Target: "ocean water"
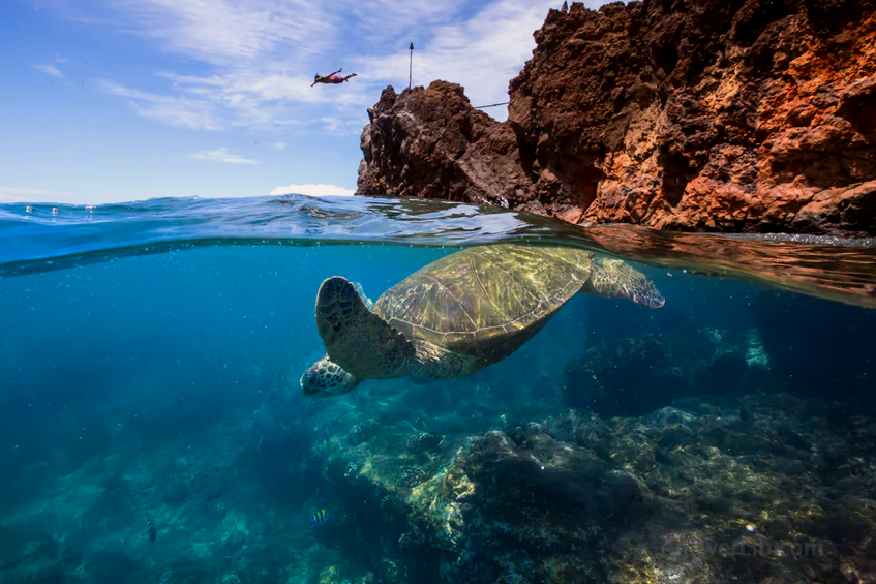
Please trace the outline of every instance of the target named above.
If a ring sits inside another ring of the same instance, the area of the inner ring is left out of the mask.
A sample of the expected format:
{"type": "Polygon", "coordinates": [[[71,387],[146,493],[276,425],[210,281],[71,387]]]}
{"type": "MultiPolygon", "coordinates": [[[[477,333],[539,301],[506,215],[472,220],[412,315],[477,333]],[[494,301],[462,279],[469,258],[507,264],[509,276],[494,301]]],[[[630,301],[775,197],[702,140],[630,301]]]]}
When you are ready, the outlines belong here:
{"type": "Polygon", "coordinates": [[[244,200],[159,199],[122,206],[0,205],[0,575],[0,583],[170,583],[693,582],[876,582],[876,382],[876,250],[871,243],[789,236],[745,237],[662,233],[622,226],[580,228],[528,215],[449,202],[287,196],[244,200]],[[472,246],[506,244],[577,247],[625,260],[654,283],[666,301],[659,309],[578,293],[527,343],[498,364],[459,379],[367,379],[347,395],[322,400],[303,396],[299,378],[326,351],[314,321],[314,301],[322,280],[337,275],[359,283],[371,300],[431,262],[472,246]]]}

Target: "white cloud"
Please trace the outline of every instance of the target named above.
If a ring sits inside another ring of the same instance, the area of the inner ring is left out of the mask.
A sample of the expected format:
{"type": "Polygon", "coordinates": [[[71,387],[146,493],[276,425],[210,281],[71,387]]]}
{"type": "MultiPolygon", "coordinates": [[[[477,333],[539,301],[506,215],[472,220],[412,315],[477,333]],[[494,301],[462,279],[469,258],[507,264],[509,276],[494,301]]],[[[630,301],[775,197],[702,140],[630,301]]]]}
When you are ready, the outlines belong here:
{"type": "Polygon", "coordinates": [[[190,155],[194,158],[202,160],[214,161],[232,164],[258,164],[258,161],[246,158],[232,153],[226,148],[222,148],[218,150],[204,152],[190,155]]]}
{"type": "Polygon", "coordinates": [[[363,128],[367,123],[367,118],[363,115],[361,119],[349,119],[345,120],[337,118],[322,118],[322,124],[319,130],[320,133],[337,136],[341,136],[354,134],[357,135],[361,133],[363,128]]]}
{"type": "Polygon", "coordinates": [[[164,96],[142,92],[137,90],[127,88],[116,82],[104,79],[97,79],[97,85],[103,92],[121,97],[128,98],[130,105],[142,117],[177,127],[192,129],[218,130],[223,127],[215,118],[214,108],[210,102],[204,99],[164,96]]]}
{"type": "MultiPolygon", "coordinates": [[[[178,127],[215,130],[237,127],[255,131],[274,131],[288,126],[341,136],[358,133],[364,123],[364,109],[376,102],[381,89],[390,83],[400,90],[408,82],[408,42],[415,41],[414,82],[424,85],[437,78],[460,82],[475,105],[506,101],[508,81],[517,74],[535,46],[533,32],[542,26],[548,9],[562,4],[560,0],[478,0],[476,13],[471,17],[472,4],[459,0],[342,0],[320,3],[309,0],[94,0],[91,12],[103,12],[116,29],[154,40],[156,48],[182,55],[198,66],[186,70],[157,72],[168,86],[146,93],[104,80],[105,91],[131,100],[136,112],[148,119],[178,127]],[[340,65],[360,75],[347,84],[311,87],[314,71],[325,73],[340,65]]],[[[502,119],[505,108],[491,108],[489,113],[502,119]]],[[[69,12],[79,3],[57,0],[70,4],[69,12]]],[[[601,2],[585,1],[588,6],[598,6],[601,2]]]]}
{"type": "Polygon", "coordinates": [[[319,86],[311,88],[312,77],[300,75],[292,76],[278,73],[268,74],[256,67],[240,67],[223,74],[204,77],[190,76],[179,76],[168,72],[160,75],[171,80],[183,99],[209,103],[209,107],[229,118],[231,125],[264,129],[284,125],[301,125],[312,119],[312,114],[303,113],[303,107],[312,105],[335,106],[341,108],[353,107],[362,111],[371,98],[359,88],[346,84],[341,87],[332,87],[330,92],[319,86]]]}
{"type": "Polygon", "coordinates": [[[72,197],[72,193],[66,192],[29,188],[12,187],[0,185],[0,201],[5,202],[58,202],[61,198],[72,197]]]}
{"type": "Polygon", "coordinates": [[[333,185],[323,184],[311,184],[297,185],[293,184],[286,187],[277,187],[270,192],[270,196],[275,196],[287,194],[295,194],[320,197],[325,196],[349,196],[354,195],[355,191],[333,185]]]}
{"type": "MultiPolygon", "coordinates": [[[[352,16],[351,20],[368,35],[384,39],[388,36],[408,36],[412,33],[420,33],[432,23],[438,23],[451,17],[464,7],[465,3],[455,0],[371,0],[365,3],[358,0],[346,0],[345,11],[352,16]]],[[[404,48],[408,46],[409,41],[404,43],[404,48]]]]}
{"type": "Polygon", "coordinates": [[[284,142],[275,142],[268,145],[273,149],[278,150],[284,150],[287,146],[288,145],[284,142]]]}
{"type": "MultiPolygon", "coordinates": [[[[174,126],[195,129],[223,129],[231,125],[261,131],[292,125],[306,126],[323,116],[313,116],[313,105],[339,120],[331,125],[331,133],[342,136],[353,132],[344,125],[350,116],[362,120],[365,108],[373,104],[380,90],[358,80],[338,86],[311,86],[314,71],[326,72],[338,57],[329,53],[361,52],[363,44],[386,45],[388,36],[405,35],[409,29],[431,19],[448,18],[466,4],[458,0],[373,0],[364,3],[357,0],[338,0],[329,4],[304,0],[96,0],[87,8],[67,0],[53,0],[67,17],[86,22],[115,21],[115,29],[156,41],[155,46],[203,63],[211,70],[204,74],[158,73],[173,83],[165,90],[150,89],[149,94],[104,80],[104,91],[132,100],[134,109],[145,118],[174,126]]],[[[398,43],[393,37],[389,45],[398,43]]]]}
{"type": "Polygon", "coordinates": [[[327,52],[336,43],[343,19],[349,15],[333,13],[336,7],[305,0],[102,0],[103,7],[116,16],[117,28],[139,36],[154,39],[156,47],[184,55],[207,65],[212,70],[203,76],[164,71],[157,74],[170,81],[166,90],[152,90],[149,94],[104,80],[104,91],[134,100],[136,111],[143,117],[166,124],[194,129],[222,129],[230,125],[262,130],[307,123],[313,117],[300,109],[309,104],[354,104],[361,108],[370,101],[347,83],[344,91],[326,92],[309,86],[313,80],[310,64],[317,54],[327,52]]]}
{"type": "Polygon", "coordinates": [[[191,129],[220,130],[221,126],[212,120],[208,111],[198,111],[197,107],[184,100],[173,99],[166,102],[161,102],[144,105],[133,101],[129,102],[139,115],[147,119],[161,122],[173,126],[191,129]]]}
{"type": "Polygon", "coordinates": [[[313,122],[313,115],[301,109],[310,105],[334,105],[343,110],[353,110],[361,115],[373,99],[359,89],[353,88],[327,93],[317,88],[309,88],[312,78],[277,75],[264,75],[255,70],[238,69],[232,73],[200,77],[162,72],[157,75],[171,82],[174,95],[160,95],[126,87],[112,80],[98,79],[99,88],[106,93],[128,98],[137,113],[148,119],[174,126],[192,129],[221,130],[230,125],[265,131],[290,126],[302,126],[313,122]]]}
{"type": "MultiPolygon", "coordinates": [[[[496,0],[466,21],[433,27],[427,39],[416,45],[413,57],[413,84],[427,86],[432,80],[441,79],[460,83],[475,106],[508,101],[508,85],[510,80],[518,74],[527,60],[531,59],[536,44],[532,34],[542,26],[549,8],[556,8],[559,3],[553,0],[496,0]]],[[[398,91],[408,85],[404,82],[399,85],[399,79],[407,81],[410,62],[410,52],[397,50],[389,55],[374,55],[358,59],[358,65],[364,77],[393,84],[398,91]]],[[[502,119],[507,116],[507,107],[486,110],[494,117],[502,119]]],[[[585,6],[596,8],[604,2],[585,1],[585,6]]]]}
{"type": "Polygon", "coordinates": [[[31,64],[34,68],[43,73],[57,78],[62,78],[64,77],[63,73],[58,70],[54,65],[47,65],[31,64]]]}
{"type": "Polygon", "coordinates": [[[325,11],[321,3],[301,0],[122,0],[106,4],[115,8],[122,23],[137,34],[159,40],[161,46],[210,63],[226,63],[263,59],[277,47],[292,46],[295,50],[286,53],[286,60],[295,60],[327,49],[333,41],[336,23],[325,11]]]}

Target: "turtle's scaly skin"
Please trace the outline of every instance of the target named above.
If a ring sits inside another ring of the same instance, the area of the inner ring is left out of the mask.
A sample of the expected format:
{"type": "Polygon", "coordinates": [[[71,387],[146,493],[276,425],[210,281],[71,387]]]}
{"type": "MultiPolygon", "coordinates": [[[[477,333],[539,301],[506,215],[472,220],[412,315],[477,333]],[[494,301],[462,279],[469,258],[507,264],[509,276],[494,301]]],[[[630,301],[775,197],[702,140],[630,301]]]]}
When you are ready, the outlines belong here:
{"type": "Polygon", "coordinates": [[[316,364],[302,378],[302,386],[308,395],[338,395],[352,389],[359,380],[411,376],[449,378],[470,374],[504,359],[532,337],[576,292],[587,292],[606,297],[623,298],[655,308],[663,306],[663,298],[647,278],[622,261],[598,256],[592,252],[572,248],[530,247],[508,244],[467,249],[437,260],[386,291],[368,311],[354,285],[339,276],[326,280],[320,288],[315,309],[317,326],[329,356],[316,364]],[[322,389],[320,379],[325,378],[326,362],[340,366],[340,374],[353,376],[322,389]]]}

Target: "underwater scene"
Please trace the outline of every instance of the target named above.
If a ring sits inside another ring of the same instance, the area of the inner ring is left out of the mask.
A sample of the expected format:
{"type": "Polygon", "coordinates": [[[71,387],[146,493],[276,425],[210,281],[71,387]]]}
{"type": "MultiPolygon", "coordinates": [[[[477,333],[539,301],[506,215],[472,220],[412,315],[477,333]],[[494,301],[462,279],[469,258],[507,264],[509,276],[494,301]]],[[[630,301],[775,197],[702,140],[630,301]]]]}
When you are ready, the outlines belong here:
{"type": "Polygon", "coordinates": [[[795,236],[752,237],[660,232],[628,226],[580,227],[531,215],[450,202],[356,197],[318,198],[293,196],[239,200],[164,199],[108,205],[0,204],[0,583],[295,584],[818,582],[876,582],[876,248],[869,242],[795,236]]]}

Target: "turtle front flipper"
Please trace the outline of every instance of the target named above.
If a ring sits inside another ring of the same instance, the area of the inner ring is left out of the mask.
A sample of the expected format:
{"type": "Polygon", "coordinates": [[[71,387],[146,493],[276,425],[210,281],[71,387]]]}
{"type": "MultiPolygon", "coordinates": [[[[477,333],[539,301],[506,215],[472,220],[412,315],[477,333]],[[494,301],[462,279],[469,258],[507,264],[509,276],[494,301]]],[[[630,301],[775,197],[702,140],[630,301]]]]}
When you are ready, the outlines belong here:
{"type": "Polygon", "coordinates": [[[416,369],[417,357],[417,347],[402,334],[381,318],[367,309],[354,285],[342,277],[332,277],[323,282],[318,292],[315,310],[317,328],[323,340],[330,360],[345,371],[358,379],[385,379],[409,375],[416,369]]]}
{"type": "Polygon", "coordinates": [[[582,288],[581,292],[587,292],[607,298],[627,299],[637,304],[654,308],[660,308],[665,304],[665,300],[652,281],[622,260],[597,256],[592,261],[590,277],[582,288]]]}

